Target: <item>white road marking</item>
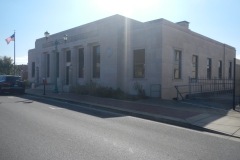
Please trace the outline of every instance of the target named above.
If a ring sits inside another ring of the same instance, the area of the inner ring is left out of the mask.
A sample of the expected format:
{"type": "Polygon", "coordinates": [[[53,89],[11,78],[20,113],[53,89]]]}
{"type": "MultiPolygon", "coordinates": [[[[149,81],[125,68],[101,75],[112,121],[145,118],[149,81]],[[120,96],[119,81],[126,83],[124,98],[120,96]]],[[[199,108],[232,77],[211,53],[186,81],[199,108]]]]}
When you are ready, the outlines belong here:
{"type": "Polygon", "coordinates": [[[13,99],[15,97],[11,96],[8,96],[8,98],[13,99]]]}
{"type": "Polygon", "coordinates": [[[63,109],[61,108],[49,107],[49,108],[54,110],[57,109],[63,109]]]}

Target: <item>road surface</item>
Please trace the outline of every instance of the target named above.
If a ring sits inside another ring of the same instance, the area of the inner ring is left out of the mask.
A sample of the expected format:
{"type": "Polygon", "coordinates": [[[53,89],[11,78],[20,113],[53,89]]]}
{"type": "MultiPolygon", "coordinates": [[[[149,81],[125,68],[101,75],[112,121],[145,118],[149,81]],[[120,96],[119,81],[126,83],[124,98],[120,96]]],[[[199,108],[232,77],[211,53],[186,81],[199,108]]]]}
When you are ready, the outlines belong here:
{"type": "Polygon", "coordinates": [[[28,96],[19,97],[8,95],[4,96],[0,96],[0,160],[95,160],[161,160],[219,160],[236,160],[240,159],[240,140],[226,137],[183,128],[115,113],[108,112],[94,109],[89,109],[85,107],[67,103],[38,98],[32,98],[28,96]]]}

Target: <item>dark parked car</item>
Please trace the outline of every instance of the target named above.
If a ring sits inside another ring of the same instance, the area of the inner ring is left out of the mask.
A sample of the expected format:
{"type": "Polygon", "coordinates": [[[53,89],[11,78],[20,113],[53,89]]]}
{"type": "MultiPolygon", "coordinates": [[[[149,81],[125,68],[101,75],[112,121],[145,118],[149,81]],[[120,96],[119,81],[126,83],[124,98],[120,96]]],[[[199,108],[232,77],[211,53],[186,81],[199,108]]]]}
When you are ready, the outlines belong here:
{"type": "Polygon", "coordinates": [[[25,92],[25,83],[22,81],[20,76],[8,75],[0,75],[0,93],[19,93],[24,94],[25,92]]]}

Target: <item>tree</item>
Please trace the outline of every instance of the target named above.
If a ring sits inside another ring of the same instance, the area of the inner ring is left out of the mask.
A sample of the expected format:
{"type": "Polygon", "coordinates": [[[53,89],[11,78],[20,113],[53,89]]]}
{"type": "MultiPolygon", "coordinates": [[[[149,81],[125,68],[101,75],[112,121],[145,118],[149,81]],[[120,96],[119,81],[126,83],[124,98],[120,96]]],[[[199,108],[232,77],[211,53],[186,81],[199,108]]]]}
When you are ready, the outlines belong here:
{"type": "Polygon", "coordinates": [[[14,74],[14,70],[13,59],[12,61],[11,57],[9,57],[3,56],[5,57],[0,57],[0,74],[5,74],[7,75],[14,74]]]}

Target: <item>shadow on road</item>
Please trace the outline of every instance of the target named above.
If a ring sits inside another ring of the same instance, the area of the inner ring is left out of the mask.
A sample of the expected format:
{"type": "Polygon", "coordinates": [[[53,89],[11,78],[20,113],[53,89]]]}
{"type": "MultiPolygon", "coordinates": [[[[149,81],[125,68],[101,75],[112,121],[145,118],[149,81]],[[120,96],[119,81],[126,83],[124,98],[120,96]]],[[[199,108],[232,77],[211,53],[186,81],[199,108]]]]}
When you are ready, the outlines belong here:
{"type": "MultiPolygon", "coordinates": [[[[215,131],[218,133],[227,133],[231,135],[237,131],[239,122],[239,112],[235,112],[228,108],[230,106],[228,101],[226,101],[226,96],[216,99],[210,101],[205,99],[201,99],[200,101],[178,101],[164,100],[157,98],[151,98],[132,102],[128,101],[121,100],[117,100],[106,98],[95,97],[86,95],[80,95],[69,93],[55,93],[48,91],[46,95],[43,95],[42,90],[30,89],[26,91],[27,95],[18,95],[18,96],[27,100],[22,102],[24,103],[34,101],[54,106],[52,108],[58,107],[93,116],[101,118],[111,118],[128,116],[132,116],[151,120],[155,121],[197,130],[202,131],[210,130],[211,132],[215,131]],[[208,101],[208,107],[206,104],[208,101]]],[[[22,103],[19,101],[15,103],[22,103]]]]}
{"type": "Polygon", "coordinates": [[[28,95],[13,95],[20,98],[26,99],[27,100],[23,100],[19,101],[20,100],[15,101],[15,103],[31,103],[35,101],[36,102],[42,103],[53,106],[57,108],[62,108],[76,112],[78,112],[101,118],[108,118],[121,117],[125,115],[118,113],[110,112],[114,110],[104,108],[104,111],[102,108],[92,105],[83,104],[79,104],[71,102],[57,100],[53,98],[52,99],[41,97],[32,96],[28,95]]]}

